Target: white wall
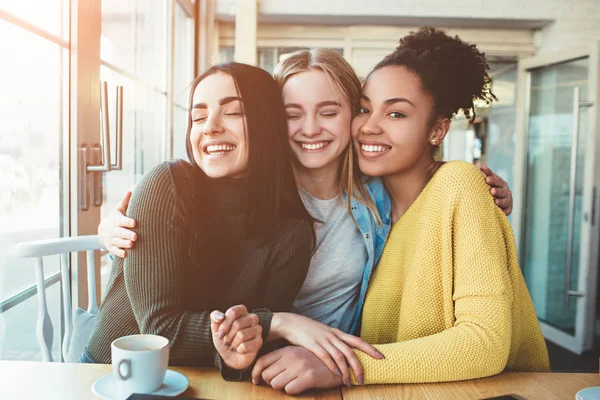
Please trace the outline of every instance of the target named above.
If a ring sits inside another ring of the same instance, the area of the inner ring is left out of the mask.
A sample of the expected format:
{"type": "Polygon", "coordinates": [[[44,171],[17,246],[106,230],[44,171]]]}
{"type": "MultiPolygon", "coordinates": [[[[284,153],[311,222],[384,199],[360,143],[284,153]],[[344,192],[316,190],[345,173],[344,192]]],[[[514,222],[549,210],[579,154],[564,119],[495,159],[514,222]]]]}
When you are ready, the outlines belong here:
{"type": "MultiPolygon", "coordinates": [[[[571,47],[600,41],[600,0],[555,0],[547,3],[551,4],[552,18],[555,22],[541,30],[537,33],[536,40],[540,53],[558,50],[571,47]]],[[[540,1],[536,0],[532,3],[543,3],[540,1]]],[[[526,7],[530,7],[529,3],[526,7]]]]}
{"type": "MultiPolygon", "coordinates": [[[[371,1],[357,0],[259,0],[259,16],[264,19],[277,20],[302,23],[310,16],[325,18],[323,21],[347,20],[349,24],[358,24],[361,20],[365,24],[405,25],[407,21],[417,25],[427,23],[456,27],[461,25],[482,27],[487,24],[491,27],[511,27],[523,28],[544,25],[536,34],[536,45],[540,53],[567,48],[600,40],[600,0],[412,0],[375,0],[371,1]]],[[[235,14],[236,0],[218,0],[217,14],[223,16],[235,14]]]]}

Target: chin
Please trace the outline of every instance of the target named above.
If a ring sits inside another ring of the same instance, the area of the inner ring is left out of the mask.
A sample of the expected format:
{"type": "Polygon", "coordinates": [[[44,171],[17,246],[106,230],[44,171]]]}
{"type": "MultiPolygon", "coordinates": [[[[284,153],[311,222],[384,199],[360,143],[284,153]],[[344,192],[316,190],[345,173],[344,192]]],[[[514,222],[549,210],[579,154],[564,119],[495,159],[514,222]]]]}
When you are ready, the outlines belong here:
{"type": "Polygon", "coordinates": [[[201,168],[205,174],[207,176],[214,179],[222,178],[226,178],[234,175],[236,173],[229,168],[221,168],[213,166],[208,167],[206,166],[200,165],[201,168]]]}
{"type": "Polygon", "coordinates": [[[368,176],[377,177],[381,176],[386,175],[386,168],[384,168],[380,165],[379,165],[372,163],[361,161],[359,159],[359,166],[360,172],[368,176]]]}
{"type": "Polygon", "coordinates": [[[303,168],[308,169],[320,169],[328,166],[332,164],[339,163],[341,159],[341,155],[336,158],[326,154],[318,156],[308,156],[303,154],[300,156],[296,155],[296,160],[299,165],[303,168]]]}
{"type": "Polygon", "coordinates": [[[226,178],[228,174],[216,171],[208,170],[204,170],[204,173],[210,178],[216,179],[221,178],[226,178]]]}
{"type": "Polygon", "coordinates": [[[308,169],[320,169],[324,167],[329,164],[327,161],[305,160],[298,160],[299,165],[303,168],[308,169]]]}

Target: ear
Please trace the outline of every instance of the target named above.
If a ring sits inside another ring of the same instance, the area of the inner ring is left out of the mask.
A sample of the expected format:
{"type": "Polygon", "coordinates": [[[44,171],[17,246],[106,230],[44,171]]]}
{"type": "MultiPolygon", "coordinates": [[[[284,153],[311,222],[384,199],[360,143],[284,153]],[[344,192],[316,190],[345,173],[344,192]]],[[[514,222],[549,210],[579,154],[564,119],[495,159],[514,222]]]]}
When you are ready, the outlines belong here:
{"type": "Polygon", "coordinates": [[[434,123],[430,132],[429,138],[429,142],[435,141],[435,146],[440,146],[448,132],[450,126],[450,122],[449,118],[445,117],[441,117],[434,123]]]}

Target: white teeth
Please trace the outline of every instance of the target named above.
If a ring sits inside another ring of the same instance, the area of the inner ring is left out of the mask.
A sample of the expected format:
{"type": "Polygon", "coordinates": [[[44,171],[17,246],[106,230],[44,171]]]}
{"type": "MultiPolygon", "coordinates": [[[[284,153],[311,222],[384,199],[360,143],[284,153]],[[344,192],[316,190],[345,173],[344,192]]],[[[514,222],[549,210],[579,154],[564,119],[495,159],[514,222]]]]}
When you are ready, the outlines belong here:
{"type": "Polygon", "coordinates": [[[301,147],[308,150],[313,150],[320,149],[328,145],[328,142],[322,142],[313,144],[304,143],[300,143],[301,147]]]}
{"type": "Polygon", "coordinates": [[[236,147],[232,145],[210,145],[206,147],[206,152],[209,154],[213,153],[217,153],[228,152],[234,150],[236,147]]]}
{"type": "Polygon", "coordinates": [[[361,145],[362,150],[366,152],[382,152],[390,150],[390,147],[388,146],[376,145],[363,145],[365,144],[361,145]]]}

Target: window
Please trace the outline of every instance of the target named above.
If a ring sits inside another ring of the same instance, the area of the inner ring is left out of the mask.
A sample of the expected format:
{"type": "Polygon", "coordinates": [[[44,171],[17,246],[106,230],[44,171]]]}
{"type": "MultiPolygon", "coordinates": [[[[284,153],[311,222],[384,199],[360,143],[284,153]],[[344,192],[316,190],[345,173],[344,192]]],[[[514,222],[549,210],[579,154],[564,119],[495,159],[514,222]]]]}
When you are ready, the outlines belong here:
{"type": "MultiPolygon", "coordinates": [[[[35,339],[36,294],[30,290],[35,281],[34,262],[9,256],[15,243],[30,240],[55,238],[61,236],[68,219],[60,204],[67,194],[64,189],[64,141],[68,131],[68,66],[69,58],[68,41],[64,40],[68,33],[62,30],[63,18],[68,18],[68,8],[60,1],[49,1],[32,8],[32,0],[19,2],[0,1],[0,10],[10,14],[0,14],[0,37],[11,40],[0,40],[0,54],[4,56],[0,71],[0,84],[5,95],[0,97],[0,208],[0,359],[39,359],[39,348],[35,339]]],[[[58,314],[60,308],[58,275],[59,265],[57,259],[47,259],[44,264],[45,280],[51,284],[47,292],[48,307],[51,314],[58,314]]],[[[54,356],[58,355],[61,340],[55,340],[54,356]]],[[[60,327],[54,325],[54,338],[60,338],[60,327]]]]}

